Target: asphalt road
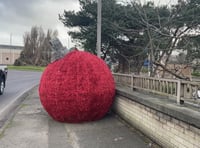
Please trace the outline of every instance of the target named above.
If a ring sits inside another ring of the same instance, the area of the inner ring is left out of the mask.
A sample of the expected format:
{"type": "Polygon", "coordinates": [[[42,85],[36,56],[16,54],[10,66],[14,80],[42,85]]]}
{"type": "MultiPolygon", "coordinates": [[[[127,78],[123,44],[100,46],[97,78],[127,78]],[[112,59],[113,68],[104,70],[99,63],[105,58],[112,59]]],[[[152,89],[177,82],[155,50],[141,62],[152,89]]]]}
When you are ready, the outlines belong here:
{"type": "Polygon", "coordinates": [[[36,72],[22,71],[10,70],[9,69],[6,83],[6,87],[4,91],[4,94],[0,96],[0,112],[2,111],[10,104],[14,101],[25,92],[37,84],[39,84],[40,78],[42,73],[40,72],[36,72]]]}

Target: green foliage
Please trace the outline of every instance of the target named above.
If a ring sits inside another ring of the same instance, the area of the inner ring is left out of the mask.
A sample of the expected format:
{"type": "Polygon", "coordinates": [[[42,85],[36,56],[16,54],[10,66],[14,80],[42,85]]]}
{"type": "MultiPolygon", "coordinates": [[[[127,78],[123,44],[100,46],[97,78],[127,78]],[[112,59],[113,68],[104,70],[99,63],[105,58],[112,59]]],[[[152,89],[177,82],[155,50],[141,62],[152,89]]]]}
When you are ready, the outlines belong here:
{"type": "MultiPolygon", "coordinates": [[[[112,62],[117,62],[119,65],[119,69],[123,72],[127,71],[128,68],[130,73],[130,71],[139,72],[142,68],[143,63],[149,53],[151,56],[151,61],[160,63],[165,56],[166,60],[164,64],[167,65],[168,60],[173,50],[180,49],[188,50],[189,55],[185,55],[187,60],[192,59],[193,57],[200,57],[198,52],[198,56],[196,53],[199,49],[199,33],[195,33],[191,34],[190,32],[194,32],[199,30],[200,18],[200,0],[179,0],[177,5],[169,6],[163,5],[159,6],[155,6],[153,2],[147,2],[143,4],[138,3],[135,1],[123,4],[118,3],[114,0],[102,0],[102,47],[102,59],[110,58],[112,62]]],[[[97,5],[96,1],[83,0],[79,0],[81,8],[79,12],[69,11],[64,11],[63,15],[59,16],[60,21],[62,21],[65,26],[71,28],[77,28],[79,29],[69,31],[69,33],[73,39],[78,40],[82,45],[85,50],[96,54],[96,43],[97,9],[97,5]]]]}
{"type": "Polygon", "coordinates": [[[148,73],[148,68],[146,67],[142,67],[141,72],[144,73],[148,73]]]}
{"type": "Polygon", "coordinates": [[[45,67],[35,66],[10,66],[12,65],[8,66],[8,69],[18,70],[27,71],[36,71],[40,72],[44,71],[45,67]]]}
{"type": "Polygon", "coordinates": [[[192,76],[200,77],[200,72],[194,72],[193,71],[192,76]]]}

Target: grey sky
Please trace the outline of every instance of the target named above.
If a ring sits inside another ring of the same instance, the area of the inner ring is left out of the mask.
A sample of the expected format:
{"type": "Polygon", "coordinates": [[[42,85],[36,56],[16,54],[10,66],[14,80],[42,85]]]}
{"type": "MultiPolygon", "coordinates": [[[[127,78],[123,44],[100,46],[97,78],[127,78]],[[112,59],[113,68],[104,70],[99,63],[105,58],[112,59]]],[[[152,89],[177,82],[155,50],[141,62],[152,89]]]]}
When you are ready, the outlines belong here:
{"type": "Polygon", "coordinates": [[[10,44],[10,34],[12,34],[12,44],[15,45],[23,45],[23,36],[26,31],[30,31],[31,27],[36,25],[38,26],[42,26],[44,30],[51,29],[55,30],[56,29],[57,29],[59,33],[59,37],[65,46],[68,46],[68,40],[67,29],[58,19],[58,14],[62,14],[65,10],[77,10],[79,9],[79,5],[78,0],[0,0],[0,44],[10,44]]]}
{"type": "MultiPolygon", "coordinates": [[[[10,44],[10,36],[12,33],[12,44],[15,45],[23,45],[23,36],[25,32],[30,31],[31,27],[36,25],[38,26],[42,26],[44,30],[50,29],[54,30],[57,29],[59,33],[59,38],[64,45],[68,47],[68,46],[72,46],[72,44],[67,34],[67,29],[58,19],[58,14],[62,14],[65,10],[75,10],[75,11],[79,10],[79,4],[78,0],[0,0],[0,44],[10,44]]],[[[174,3],[178,0],[154,0],[156,4],[161,3],[167,4],[170,3],[174,3]]]]}
{"type": "Polygon", "coordinates": [[[153,4],[159,5],[161,4],[164,5],[162,4],[167,5],[176,4],[178,0],[140,0],[145,2],[148,1],[152,1],[155,3],[153,4]]]}

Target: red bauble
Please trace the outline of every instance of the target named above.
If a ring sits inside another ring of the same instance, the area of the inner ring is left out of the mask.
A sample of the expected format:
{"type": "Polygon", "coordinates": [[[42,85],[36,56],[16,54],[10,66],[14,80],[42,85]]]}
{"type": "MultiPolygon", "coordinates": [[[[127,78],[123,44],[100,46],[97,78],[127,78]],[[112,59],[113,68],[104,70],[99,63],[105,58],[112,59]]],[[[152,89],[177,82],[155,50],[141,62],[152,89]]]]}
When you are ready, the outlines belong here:
{"type": "Polygon", "coordinates": [[[43,106],[52,118],[58,121],[65,122],[71,122],[76,123],[80,122],[97,120],[102,118],[109,110],[113,101],[115,90],[114,80],[110,71],[104,61],[94,55],[87,52],[79,51],[76,50],[69,53],[63,58],[53,63],[48,65],[43,74],[40,81],[39,92],[41,102],[43,106]]]}

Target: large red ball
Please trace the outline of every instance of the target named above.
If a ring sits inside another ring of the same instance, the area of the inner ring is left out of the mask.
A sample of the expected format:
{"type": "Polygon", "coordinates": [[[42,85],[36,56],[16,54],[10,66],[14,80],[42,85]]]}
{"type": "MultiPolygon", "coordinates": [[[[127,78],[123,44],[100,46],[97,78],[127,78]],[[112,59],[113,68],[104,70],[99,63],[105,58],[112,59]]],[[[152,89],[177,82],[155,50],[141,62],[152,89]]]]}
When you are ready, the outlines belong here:
{"type": "Polygon", "coordinates": [[[80,122],[97,120],[103,117],[109,110],[112,104],[115,92],[114,80],[110,71],[104,61],[94,55],[87,52],[79,51],[72,51],[63,58],[53,63],[48,65],[43,74],[40,81],[39,92],[41,102],[43,106],[52,118],[58,121],[65,122],[71,122],[76,123],[80,122]]]}

